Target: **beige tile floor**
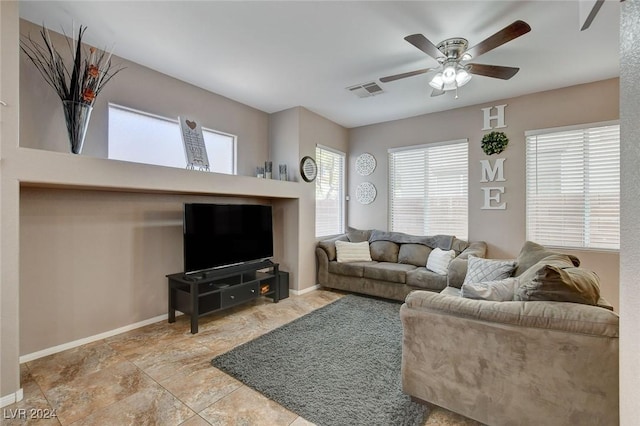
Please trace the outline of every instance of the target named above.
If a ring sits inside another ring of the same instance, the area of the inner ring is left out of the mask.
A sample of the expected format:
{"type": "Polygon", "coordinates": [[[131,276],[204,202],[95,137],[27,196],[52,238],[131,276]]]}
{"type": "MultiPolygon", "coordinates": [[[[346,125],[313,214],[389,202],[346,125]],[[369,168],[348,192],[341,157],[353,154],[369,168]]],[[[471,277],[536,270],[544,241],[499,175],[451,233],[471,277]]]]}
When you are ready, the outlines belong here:
{"type": "MultiPolygon", "coordinates": [[[[338,292],[319,290],[300,296],[292,296],[275,304],[267,299],[260,299],[236,308],[201,318],[198,335],[189,334],[188,316],[180,316],[173,325],[164,321],[23,364],[21,370],[24,399],[3,409],[2,425],[177,425],[190,426],[213,425],[281,425],[302,426],[312,424],[210,365],[210,360],[214,357],[344,296],[338,292]],[[10,418],[22,414],[49,418],[10,418]],[[55,410],[56,417],[48,416],[55,410]]],[[[438,407],[431,407],[431,412],[424,425],[479,425],[477,423],[438,407]]]]}

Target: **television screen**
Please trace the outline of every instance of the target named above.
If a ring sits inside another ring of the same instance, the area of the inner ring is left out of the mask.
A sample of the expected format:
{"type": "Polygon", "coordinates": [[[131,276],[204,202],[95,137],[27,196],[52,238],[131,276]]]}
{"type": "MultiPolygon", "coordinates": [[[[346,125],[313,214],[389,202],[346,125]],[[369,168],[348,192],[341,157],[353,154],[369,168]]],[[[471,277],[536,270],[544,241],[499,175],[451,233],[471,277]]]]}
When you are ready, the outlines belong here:
{"type": "Polygon", "coordinates": [[[184,205],[184,260],[185,272],[194,272],[223,266],[264,259],[273,256],[273,241],[272,210],[271,206],[261,205],[231,205],[190,203],[184,205]]]}

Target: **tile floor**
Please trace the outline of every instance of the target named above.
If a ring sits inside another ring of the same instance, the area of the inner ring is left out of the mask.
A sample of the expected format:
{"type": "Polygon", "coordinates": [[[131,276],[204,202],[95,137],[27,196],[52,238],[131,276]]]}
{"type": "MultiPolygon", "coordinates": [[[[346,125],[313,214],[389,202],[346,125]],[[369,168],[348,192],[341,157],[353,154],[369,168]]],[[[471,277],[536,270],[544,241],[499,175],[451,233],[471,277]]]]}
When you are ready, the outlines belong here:
{"type": "MultiPolygon", "coordinates": [[[[300,296],[291,296],[275,305],[269,299],[260,299],[236,308],[201,318],[198,335],[189,334],[188,316],[180,316],[173,325],[164,321],[23,364],[21,370],[24,399],[3,409],[2,425],[177,425],[190,426],[213,425],[279,425],[302,426],[312,424],[210,365],[211,358],[342,297],[343,293],[319,290],[300,296]],[[42,418],[24,419],[33,414],[42,418]],[[45,418],[54,411],[57,417],[45,418]]],[[[479,425],[477,423],[438,407],[433,407],[425,425],[479,425]]]]}

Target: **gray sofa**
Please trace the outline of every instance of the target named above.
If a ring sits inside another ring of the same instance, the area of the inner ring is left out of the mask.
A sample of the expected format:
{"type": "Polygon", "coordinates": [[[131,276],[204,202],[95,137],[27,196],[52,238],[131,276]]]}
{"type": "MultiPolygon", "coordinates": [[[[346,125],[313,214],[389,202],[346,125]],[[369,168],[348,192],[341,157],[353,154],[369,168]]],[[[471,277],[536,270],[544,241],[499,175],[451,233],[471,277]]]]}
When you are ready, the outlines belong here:
{"type": "Polygon", "coordinates": [[[362,230],[350,229],[347,233],[319,242],[316,248],[317,264],[317,282],[323,287],[338,289],[402,301],[413,290],[441,291],[448,285],[461,285],[466,273],[468,255],[484,257],[487,249],[486,243],[482,242],[469,243],[451,236],[442,235],[432,236],[414,236],[402,233],[373,230],[362,230]],[[363,242],[368,240],[372,261],[342,263],[337,261],[335,241],[363,242]],[[425,268],[430,251],[436,247],[446,250],[453,249],[457,255],[450,264],[447,275],[440,275],[430,271],[425,268]]]}
{"type": "MultiPolygon", "coordinates": [[[[439,293],[416,291],[408,295],[400,311],[403,327],[402,380],[404,392],[419,400],[432,403],[489,425],[615,425],[619,423],[618,406],[618,316],[602,298],[597,301],[599,306],[558,301],[511,301],[499,302],[462,298],[460,289],[451,286],[439,293]]],[[[527,243],[520,254],[515,276],[533,276],[531,271],[553,258],[554,254],[535,244],[527,243]]]]}

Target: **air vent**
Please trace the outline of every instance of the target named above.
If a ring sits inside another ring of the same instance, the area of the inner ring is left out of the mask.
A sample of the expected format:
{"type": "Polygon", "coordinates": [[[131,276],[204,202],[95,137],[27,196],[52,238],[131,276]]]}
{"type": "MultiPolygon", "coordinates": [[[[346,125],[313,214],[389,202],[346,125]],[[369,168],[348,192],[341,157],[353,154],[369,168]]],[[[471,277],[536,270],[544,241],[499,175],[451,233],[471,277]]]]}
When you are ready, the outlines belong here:
{"type": "Polygon", "coordinates": [[[346,88],[351,92],[360,98],[364,98],[373,96],[378,95],[384,93],[381,87],[375,82],[366,83],[353,86],[346,88]]]}

